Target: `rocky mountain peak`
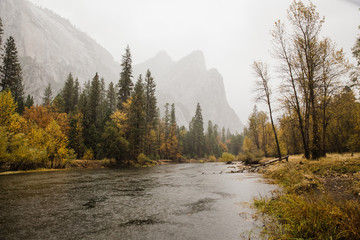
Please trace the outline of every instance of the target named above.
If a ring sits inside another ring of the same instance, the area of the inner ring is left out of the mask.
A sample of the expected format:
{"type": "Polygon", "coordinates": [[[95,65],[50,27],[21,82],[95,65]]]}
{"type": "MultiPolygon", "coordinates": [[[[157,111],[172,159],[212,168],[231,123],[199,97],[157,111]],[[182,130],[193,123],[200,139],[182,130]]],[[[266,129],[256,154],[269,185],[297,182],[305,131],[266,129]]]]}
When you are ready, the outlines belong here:
{"type": "Polygon", "coordinates": [[[162,51],[158,52],[155,56],[154,59],[156,59],[156,61],[161,62],[173,62],[173,61],[169,55],[166,51],[162,51]]]}
{"type": "Polygon", "coordinates": [[[203,52],[199,50],[193,52],[177,61],[165,64],[159,65],[159,60],[164,53],[159,53],[154,57],[140,64],[134,66],[134,76],[144,73],[148,67],[154,76],[157,87],[156,93],[160,110],[163,113],[165,103],[175,103],[177,119],[177,123],[187,127],[195,113],[196,104],[200,103],[202,110],[205,127],[209,120],[221,127],[229,128],[233,132],[237,131],[241,132],[243,128],[243,124],[230,106],[227,101],[222,75],[215,69],[206,70],[205,60],[203,52]]]}
{"type": "Polygon", "coordinates": [[[196,50],[191,53],[178,61],[178,64],[183,66],[184,67],[188,68],[202,71],[206,71],[206,69],[205,58],[203,52],[200,50],[196,50]]]}

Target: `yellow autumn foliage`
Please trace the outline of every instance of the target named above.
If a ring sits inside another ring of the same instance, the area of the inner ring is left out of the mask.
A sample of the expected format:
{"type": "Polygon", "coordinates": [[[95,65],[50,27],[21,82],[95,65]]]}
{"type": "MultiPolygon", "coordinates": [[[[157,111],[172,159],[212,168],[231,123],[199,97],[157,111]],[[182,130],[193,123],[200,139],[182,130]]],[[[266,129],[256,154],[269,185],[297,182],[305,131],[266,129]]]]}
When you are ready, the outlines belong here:
{"type": "Polygon", "coordinates": [[[10,124],[12,115],[15,114],[16,106],[16,104],[13,99],[10,91],[5,91],[0,93],[0,126],[7,126],[10,124]]]}

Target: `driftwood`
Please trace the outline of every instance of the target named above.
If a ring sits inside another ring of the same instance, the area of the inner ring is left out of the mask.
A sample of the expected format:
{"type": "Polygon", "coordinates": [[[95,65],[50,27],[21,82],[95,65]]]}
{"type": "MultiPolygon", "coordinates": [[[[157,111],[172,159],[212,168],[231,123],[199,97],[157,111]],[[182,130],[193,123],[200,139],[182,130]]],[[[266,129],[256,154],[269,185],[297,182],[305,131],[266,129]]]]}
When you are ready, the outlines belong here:
{"type": "Polygon", "coordinates": [[[268,161],[262,164],[263,166],[264,164],[264,166],[275,162],[280,161],[286,159],[284,160],[288,161],[289,155],[286,155],[286,156],[279,158],[271,160],[268,161]]]}

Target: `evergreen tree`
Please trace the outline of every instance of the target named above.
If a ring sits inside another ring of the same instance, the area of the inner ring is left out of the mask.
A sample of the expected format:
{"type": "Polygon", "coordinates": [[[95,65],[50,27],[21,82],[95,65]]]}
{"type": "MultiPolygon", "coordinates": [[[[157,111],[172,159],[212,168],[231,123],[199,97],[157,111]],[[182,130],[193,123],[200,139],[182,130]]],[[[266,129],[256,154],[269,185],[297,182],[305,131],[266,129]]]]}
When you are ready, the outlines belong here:
{"type": "Polygon", "coordinates": [[[53,95],[51,85],[49,82],[48,85],[44,91],[43,98],[42,97],[43,101],[43,105],[50,105],[52,101],[52,93],[53,95]]]}
{"type": "Polygon", "coordinates": [[[107,101],[109,114],[112,114],[116,109],[116,94],[115,90],[114,85],[111,81],[108,87],[107,96],[107,101]]]}
{"type": "Polygon", "coordinates": [[[221,133],[221,139],[222,143],[225,143],[226,142],[225,127],[223,127],[221,133]]]}
{"type": "Polygon", "coordinates": [[[104,152],[104,156],[108,158],[113,158],[119,163],[121,163],[127,156],[129,145],[129,144],[125,138],[120,134],[119,130],[115,125],[113,122],[107,122],[107,123],[104,129],[104,133],[102,135],[102,141],[101,145],[104,152]]]}
{"type": "Polygon", "coordinates": [[[79,100],[80,90],[80,86],[78,78],[76,78],[74,86],[74,97],[73,102],[74,106],[77,106],[79,100]]]}
{"type": "Polygon", "coordinates": [[[88,105],[89,105],[90,85],[90,81],[88,81],[84,83],[84,89],[81,93],[79,97],[78,106],[78,110],[83,114],[84,122],[85,126],[88,121],[89,117],[90,119],[89,109],[88,105]]]}
{"type": "Polygon", "coordinates": [[[91,82],[89,99],[89,103],[90,121],[93,124],[97,124],[99,121],[100,116],[99,114],[101,105],[101,85],[98,73],[96,73],[92,81],[91,82]]]}
{"type": "Polygon", "coordinates": [[[155,155],[156,141],[156,134],[155,130],[158,123],[157,118],[158,118],[157,105],[156,107],[157,102],[155,94],[155,89],[156,85],[154,80],[151,74],[150,70],[147,70],[147,74],[146,72],[144,87],[145,91],[145,95],[146,101],[145,99],[146,127],[146,155],[149,156],[153,156],[155,155]]]}
{"type": "Polygon", "coordinates": [[[193,124],[194,138],[194,151],[197,157],[203,157],[204,151],[204,145],[205,141],[204,136],[204,130],[203,121],[202,112],[199,102],[197,105],[196,112],[194,118],[193,124]]]}
{"type": "Polygon", "coordinates": [[[175,106],[174,102],[171,106],[170,120],[170,124],[171,126],[174,125],[176,126],[176,115],[175,110],[175,106]]]}
{"type": "Polygon", "coordinates": [[[122,56],[122,61],[121,65],[122,67],[122,71],[120,74],[120,79],[118,85],[119,90],[118,93],[118,109],[122,109],[122,104],[126,102],[127,100],[131,95],[133,87],[132,77],[132,62],[130,50],[129,46],[127,46],[125,55],[122,56]]]}
{"type": "Polygon", "coordinates": [[[170,118],[169,107],[169,103],[166,103],[164,107],[165,107],[165,111],[164,116],[162,122],[160,122],[159,127],[160,127],[159,131],[160,137],[160,154],[162,158],[168,158],[169,154],[169,144],[170,124],[170,118]]]}
{"type": "Polygon", "coordinates": [[[104,78],[101,78],[100,83],[100,97],[99,101],[98,114],[97,112],[98,118],[97,125],[99,128],[102,132],[105,126],[107,110],[108,106],[106,96],[105,82],[104,78]]]}
{"type": "Polygon", "coordinates": [[[53,110],[53,111],[61,113],[64,113],[65,111],[65,101],[61,94],[60,93],[56,95],[56,96],[53,100],[51,104],[52,105],[50,105],[53,110]]]}
{"type": "Polygon", "coordinates": [[[65,83],[64,87],[62,91],[62,96],[64,99],[65,103],[64,108],[66,113],[68,113],[72,112],[75,108],[75,89],[74,80],[71,72],[69,74],[65,83]]]}
{"type": "Polygon", "coordinates": [[[177,133],[176,113],[175,112],[175,104],[172,104],[171,106],[170,121],[170,130],[168,140],[169,152],[168,150],[169,154],[168,158],[172,159],[173,160],[177,160],[180,158],[179,145],[177,133]]]}
{"type": "Polygon", "coordinates": [[[221,151],[216,139],[215,129],[213,125],[211,120],[209,120],[208,125],[207,132],[205,136],[206,150],[208,155],[213,155],[217,157],[220,157],[221,151]]]}
{"type": "Polygon", "coordinates": [[[34,101],[33,96],[28,95],[25,103],[25,107],[28,108],[29,108],[34,105],[34,101]]]}
{"type": "Polygon", "coordinates": [[[156,118],[157,112],[156,113],[157,105],[157,100],[155,95],[155,91],[156,85],[154,80],[149,69],[147,71],[145,79],[145,85],[146,105],[146,124],[153,128],[156,122],[156,118]]]}
{"type": "Polygon", "coordinates": [[[170,120],[169,107],[169,103],[166,103],[165,106],[165,112],[163,120],[164,121],[164,125],[165,139],[167,139],[169,135],[170,127],[170,120]]]}
{"type": "Polygon", "coordinates": [[[14,39],[11,35],[7,40],[5,44],[5,49],[2,66],[0,74],[0,83],[1,91],[8,89],[10,90],[14,99],[18,105],[17,111],[20,113],[24,110],[24,87],[22,83],[22,71],[20,63],[18,59],[18,54],[14,39]]]}
{"type": "Polygon", "coordinates": [[[78,159],[82,158],[85,152],[85,148],[83,134],[83,117],[81,113],[76,113],[78,114],[71,114],[70,120],[69,141],[69,147],[73,149],[74,150],[76,154],[78,159]]]}
{"type": "Polygon", "coordinates": [[[130,128],[129,137],[129,141],[131,149],[131,154],[133,159],[136,159],[138,155],[144,151],[144,139],[146,128],[145,129],[146,124],[145,105],[145,96],[143,84],[142,80],[142,76],[140,75],[137,82],[136,82],[132,96],[132,100],[130,108],[130,115],[128,120],[130,128]]]}

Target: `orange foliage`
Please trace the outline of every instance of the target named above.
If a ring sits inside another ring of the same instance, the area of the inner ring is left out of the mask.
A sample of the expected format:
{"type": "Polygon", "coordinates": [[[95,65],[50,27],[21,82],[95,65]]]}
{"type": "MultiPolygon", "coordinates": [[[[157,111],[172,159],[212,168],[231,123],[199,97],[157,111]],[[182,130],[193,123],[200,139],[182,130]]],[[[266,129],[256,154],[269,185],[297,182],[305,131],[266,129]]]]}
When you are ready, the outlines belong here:
{"type": "Polygon", "coordinates": [[[26,107],[23,116],[23,117],[29,121],[34,122],[41,128],[46,128],[53,118],[52,114],[49,111],[48,107],[42,106],[32,106],[30,109],[26,107]]]}

